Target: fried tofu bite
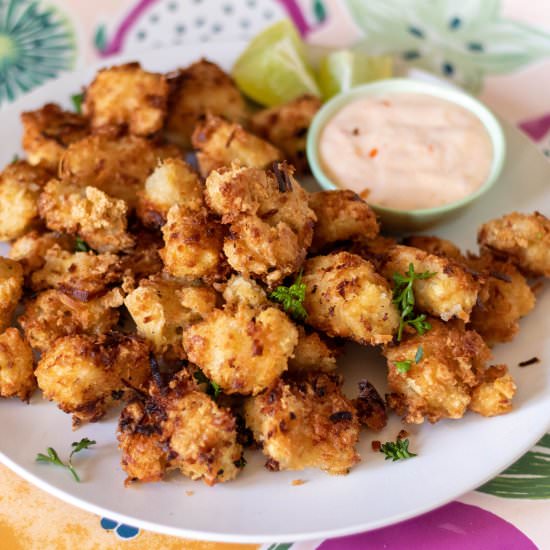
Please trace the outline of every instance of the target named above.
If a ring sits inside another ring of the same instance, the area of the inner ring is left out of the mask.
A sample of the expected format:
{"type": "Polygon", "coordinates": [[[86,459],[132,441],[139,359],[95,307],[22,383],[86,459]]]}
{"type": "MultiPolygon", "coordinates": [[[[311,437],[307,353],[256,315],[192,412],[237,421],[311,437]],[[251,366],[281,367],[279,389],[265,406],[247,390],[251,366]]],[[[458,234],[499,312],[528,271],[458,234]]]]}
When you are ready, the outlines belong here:
{"type": "Polygon", "coordinates": [[[110,197],[102,191],[94,187],[83,187],[53,179],[46,185],[39,199],[39,211],[48,228],[56,231],[79,235],[91,248],[101,253],[108,252],[117,252],[131,248],[134,244],[133,238],[127,233],[127,205],[123,200],[110,197]]]}
{"type": "Polygon", "coordinates": [[[289,372],[293,373],[318,371],[319,372],[333,372],[337,367],[336,361],[342,350],[333,342],[313,331],[307,330],[298,325],[298,341],[293,354],[289,361],[289,372]]]}
{"type": "Polygon", "coordinates": [[[21,236],[26,232],[38,221],[38,198],[42,187],[50,177],[50,173],[41,166],[33,166],[25,161],[19,160],[6,166],[0,174],[0,241],[12,240],[21,236]]]}
{"type": "Polygon", "coordinates": [[[404,415],[404,420],[408,423],[420,424],[426,419],[433,424],[443,418],[459,419],[464,415],[470,403],[473,389],[478,385],[478,378],[490,356],[490,350],[479,335],[475,331],[466,330],[460,321],[451,321],[446,323],[430,318],[431,330],[422,335],[415,335],[407,337],[400,343],[386,347],[383,352],[388,362],[388,382],[390,393],[387,399],[388,405],[400,415],[404,415]]]}
{"type": "Polygon", "coordinates": [[[118,333],[110,333],[105,335],[96,336],[84,335],[71,335],[57,339],[47,351],[42,355],[35,372],[39,388],[43,391],[44,398],[55,402],[59,408],[73,417],[73,428],[77,427],[83,422],[93,422],[102,418],[111,404],[131,391],[128,387],[144,389],[150,377],[149,346],[137,336],[131,336],[118,333]]]}
{"type": "Polygon", "coordinates": [[[538,212],[531,214],[525,214],[515,212],[483,224],[478,233],[478,241],[482,248],[488,249],[494,254],[501,257],[508,258],[522,271],[529,275],[550,277],[550,219],[538,212]]]}
{"type": "Polygon", "coordinates": [[[346,474],[360,459],[355,449],[359,435],[359,423],[354,406],[341,392],[342,379],[338,376],[321,373],[313,373],[305,378],[289,379],[279,379],[265,392],[246,401],[244,409],[246,425],[251,428],[256,440],[262,444],[263,453],[269,457],[268,468],[278,470],[299,470],[312,467],[321,469],[331,474],[346,474]]]}
{"type": "Polygon", "coordinates": [[[372,264],[356,255],[344,252],[314,257],[305,262],[302,281],[306,286],[306,294],[304,304],[307,314],[306,323],[330,336],[352,339],[361,344],[380,344],[389,342],[397,331],[399,323],[399,314],[396,307],[392,302],[392,291],[386,280],[376,273],[372,264]]]}
{"type": "Polygon", "coordinates": [[[36,387],[36,380],[34,374],[33,354],[29,345],[16,328],[9,328],[0,335],[0,397],[5,398],[17,397],[24,401],[28,401],[36,387]]]}
{"type": "Polygon", "coordinates": [[[391,282],[395,273],[402,275],[407,274],[412,263],[415,274],[432,273],[429,277],[414,280],[413,285],[416,307],[420,310],[447,321],[454,317],[467,322],[477,299],[479,288],[479,282],[463,267],[458,263],[446,258],[429,254],[422,250],[406,246],[398,245],[388,250],[380,272],[391,282]]]}
{"type": "Polygon", "coordinates": [[[93,130],[111,126],[128,128],[129,133],[140,136],[145,136],[155,133],[162,128],[166,114],[169,89],[166,79],[163,75],[149,72],[142,69],[139,63],[135,62],[98,70],[94,80],[87,88],[83,105],[83,111],[90,119],[93,130]]]}
{"type": "Polygon", "coordinates": [[[160,163],[155,170],[146,180],[144,190],[139,193],[139,202],[137,212],[141,220],[146,226],[159,227],[166,223],[168,210],[176,204],[180,204],[190,211],[199,211],[203,205],[203,187],[196,172],[184,161],[180,159],[166,159],[160,163]]]}
{"type": "Polygon", "coordinates": [[[55,245],[46,252],[44,266],[31,275],[31,288],[36,291],[51,288],[60,290],[78,300],[85,302],[104,293],[110,285],[119,282],[122,276],[120,260],[115,254],[95,254],[91,252],[68,252],[55,245]]]}
{"type": "Polygon", "coordinates": [[[283,312],[274,307],[254,308],[242,303],[235,306],[227,306],[222,310],[217,308],[204,320],[188,328],[183,335],[183,345],[190,361],[202,369],[208,378],[215,382],[227,394],[257,395],[267,387],[287,369],[289,360],[298,341],[298,332],[295,326],[283,312]]]}
{"type": "Polygon", "coordinates": [[[202,59],[188,67],[167,75],[170,88],[168,110],[164,132],[167,138],[185,148],[191,148],[191,136],[196,125],[202,117],[208,113],[220,116],[228,120],[243,123],[247,117],[246,104],[239,90],[230,76],[217,65],[205,59],[202,59]]]}
{"type": "Polygon", "coordinates": [[[148,140],[134,136],[122,136],[114,137],[107,135],[92,135],[75,143],[71,144],[62,156],[59,169],[59,178],[64,181],[74,182],[81,187],[90,186],[96,187],[112,197],[125,200],[131,209],[137,206],[137,192],[142,189],[147,178],[155,169],[159,160],[171,157],[176,158],[180,156],[179,150],[173,146],[162,146],[148,140]]]}
{"type": "Polygon", "coordinates": [[[251,119],[251,130],[280,149],[284,157],[300,172],[308,171],[308,165],[306,157],[306,142],[307,132],[314,116],[321,106],[320,98],[310,95],[304,95],[282,105],[259,111],[251,119]]]}
{"type": "Polygon", "coordinates": [[[192,144],[195,149],[201,175],[205,178],[213,170],[229,165],[233,162],[238,162],[247,167],[264,168],[276,161],[283,160],[281,151],[266,141],[248,132],[240,125],[212,115],[207,115],[205,119],[198,122],[192,135],[192,144]]]}
{"type": "Polygon", "coordinates": [[[80,301],[58,290],[48,290],[40,293],[33,299],[26,303],[23,315],[18,318],[27,339],[33,348],[41,352],[46,351],[58,337],[79,334],[94,335],[98,336],[111,330],[117,323],[119,319],[119,313],[118,309],[123,303],[123,296],[120,289],[116,288],[97,298],[92,299],[87,302],[80,301]]]}
{"type": "Polygon", "coordinates": [[[23,128],[22,146],[27,155],[29,163],[33,165],[42,165],[56,174],[62,154],[69,145],[82,139],[89,134],[89,120],[80,114],[64,110],[57,104],[49,103],[34,111],[22,112],[21,117],[23,128]]]}
{"type": "Polygon", "coordinates": [[[269,170],[233,166],[212,172],[206,182],[205,196],[208,205],[214,212],[222,217],[222,223],[229,225],[229,233],[224,242],[224,252],[232,268],[243,275],[261,278],[270,286],[274,286],[286,276],[298,271],[305,257],[312,240],[315,215],[308,205],[307,194],[293,176],[293,169],[284,163],[277,163],[269,170]]]}
{"type": "Polygon", "coordinates": [[[313,250],[320,250],[327,245],[343,241],[354,241],[363,242],[368,239],[373,239],[378,235],[379,227],[375,214],[366,203],[355,192],[348,190],[338,190],[334,191],[323,191],[309,194],[309,205],[316,215],[317,221],[315,226],[312,246],[313,250]]]}
{"type": "Polygon", "coordinates": [[[458,262],[464,262],[465,259],[460,250],[455,244],[448,240],[433,236],[413,236],[405,239],[404,244],[410,247],[417,248],[423,250],[429,254],[440,256],[452,259],[458,262]]]}
{"type": "Polygon", "coordinates": [[[488,368],[482,373],[480,382],[473,390],[471,400],[469,405],[469,409],[485,417],[489,417],[509,413],[512,409],[512,400],[515,394],[517,387],[512,377],[507,371],[506,365],[496,365],[488,368]]]}
{"type": "Polygon", "coordinates": [[[485,253],[478,257],[469,255],[466,261],[468,266],[478,272],[481,278],[481,286],[476,305],[473,309],[470,320],[470,327],[478,332],[489,346],[497,343],[511,341],[519,330],[519,320],[526,315],[535,307],[535,296],[525,278],[512,263],[496,260],[491,254],[485,253]]]}
{"type": "Polygon", "coordinates": [[[235,478],[242,467],[242,448],[237,439],[237,428],[235,419],[229,410],[218,405],[207,395],[199,391],[191,376],[185,371],[180,371],[163,391],[153,390],[147,398],[137,398],[130,402],[121,413],[118,435],[119,447],[122,452],[121,465],[128,476],[126,483],[138,481],[149,482],[161,480],[167,471],[177,469],[185,476],[195,480],[201,479],[208,485],[229,481],[235,478]]]}
{"type": "Polygon", "coordinates": [[[182,344],[182,337],[183,331],[193,324],[204,319],[216,306],[217,293],[211,288],[182,282],[162,275],[157,275],[141,281],[138,287],[125,298],[124,302],[136,325],[138,334],[150,342],[155,353],[183,359],[185,355],[182,344]]]}
{"type": "Polygon", "coordinates": [[[48,250],[57,244],[62,250],[70,251],[74,250],[75,244],[74,240],[71,236],[55,232],[41,232],[33,229],[13,242],[9,252],[9,257],[14,260],[18,261],[23,269],[24,276],[27,278],[35,271],[43,267],[45,263],[45,256],[48,250]]]}
{"type": "Polygon", "coordinates": [[[22,295],[23,281],[23,270],[20,264],[16,261],[9,259],[0,256],[0,332],[3,332],[10,324],[16,308],[22,295]]]}
{"type": "Polygon", "coordinates": [[[227,270],[223,250],[224,228],[218,221],[213,219],[204,208],[196,212],[190,211],[177,203],[169,209],[167,216],[167,222],[162,229],[165,247],[159,252],[164,263],[166,272],[175,277],[196,279],[200,278],[211,281],[223,278],[227,270]]]}

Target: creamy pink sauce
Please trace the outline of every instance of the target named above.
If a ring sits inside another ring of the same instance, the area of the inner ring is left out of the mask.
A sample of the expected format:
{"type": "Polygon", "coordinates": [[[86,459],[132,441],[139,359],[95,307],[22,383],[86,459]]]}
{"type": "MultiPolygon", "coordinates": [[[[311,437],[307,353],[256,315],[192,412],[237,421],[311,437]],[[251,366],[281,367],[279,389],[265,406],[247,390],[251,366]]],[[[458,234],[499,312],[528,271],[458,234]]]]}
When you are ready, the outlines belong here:
{"type": "Polygon", "coordinates": [[[425,94],[396,93],[364,98],[348,103],[329,120],[321,132],[319,143],[320,160],[324,171],[337,186],[356,191],[370,203],[381,206],[409,210],[436,207],[456,201],[471,194],[483,184],[490,172],[493,152],[490,136],[479,119],[467,109],[445,100],[425,94]]]}

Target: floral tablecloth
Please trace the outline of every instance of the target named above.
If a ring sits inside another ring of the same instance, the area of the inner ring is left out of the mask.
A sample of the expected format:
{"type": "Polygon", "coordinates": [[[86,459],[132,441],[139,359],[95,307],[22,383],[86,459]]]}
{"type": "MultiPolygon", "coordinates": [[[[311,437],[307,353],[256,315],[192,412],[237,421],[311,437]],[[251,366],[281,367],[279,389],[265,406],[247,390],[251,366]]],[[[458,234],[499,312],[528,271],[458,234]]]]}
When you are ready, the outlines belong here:
{"type": "MultiPolygon", "coordinates": [[[[370,52],[395,54],[400,62],[427,70],[475,92],[497,113],[520,127],[550,157],[550,4],[549,0],[313,0],[0,0],[0,108],[8,108],[12,100],[64,71],[82,67],[100,57],[188,42],[247,38],[281,17],[291,17],[308,42],[315,45],[341,47],[353,44],[370,52]]],[[[534,448],[501,475],[474,492],[424,516],[377,531],[334,540],[263,545],[270,550],[404,549],[488,550],[550,548],[550,434],[545,435],[534,448]]],[[[257,548],[252,545],[231,545],[183,540],[147,532],[76,509],[31,486],[0,465],[0,550],[65,549],[224,549],[257,548]]]]}

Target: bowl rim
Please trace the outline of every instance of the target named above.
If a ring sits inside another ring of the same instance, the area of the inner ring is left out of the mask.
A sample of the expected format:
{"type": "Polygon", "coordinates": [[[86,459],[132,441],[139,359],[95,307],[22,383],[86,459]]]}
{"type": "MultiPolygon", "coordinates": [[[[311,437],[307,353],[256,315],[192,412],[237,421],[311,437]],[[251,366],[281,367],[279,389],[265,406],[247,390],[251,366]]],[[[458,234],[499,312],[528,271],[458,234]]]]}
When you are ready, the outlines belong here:
{"type": "Polygon", "coordinates": [[[367,201],[371,207],[381,215],[396,216],[405,216],[412,218],[429,217],[449,213],[464,207],[482,196],[497,182],[502,171],[506,154],[506,142],[501,124],[491,110],[480,101],[464,91],[443,83],[424,82],[410,78],[390,78],[356,86],[338,94],[325,103],[315,115],[308,131],[306,149],[307,158],[313,175],[324,190],[340,190],[346,188],[335,185],[320,166],[318,140],[325,125],[332,116],[345,105],[362,97],[380,95],[386,92],[399,93],[417,93],[429,95],[446,100],[467,109],[479,119],[488,133],[493,147],[493,158],[488,176],[478,189],[464,197],[450,203],[435,207],[416,209],[401,209],[382,206],[367,201]]]}

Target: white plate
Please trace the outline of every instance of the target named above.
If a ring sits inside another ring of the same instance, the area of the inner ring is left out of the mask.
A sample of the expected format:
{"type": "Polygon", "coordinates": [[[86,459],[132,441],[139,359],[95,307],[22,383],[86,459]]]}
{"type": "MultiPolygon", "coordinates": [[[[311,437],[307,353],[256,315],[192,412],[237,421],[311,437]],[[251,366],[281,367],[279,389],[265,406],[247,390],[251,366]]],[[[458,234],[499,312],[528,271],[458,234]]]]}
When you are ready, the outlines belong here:
{"type": "MultiPolygon", "coordinates": [[[[519,386],[513,413],[488,420],[470,413],[462,420],[410,428],[412,448],[419,457],[399,463],[384,462],[382,454],[371,452],[372,439],[393,440],[402,426],[395,416],[382,434],[364,433],[359,447],[363,460],[347,477],[332,477],[319,471],[269,473],[262,467],[264,460],[259,452],[247,453],[248,465],[236,481],[211,488],[175,475],[167,482],[124,487],[115,437],[116,413],[99,423],[85,426],[73,434],[70,417],[35,395],[30,407],[16,400],[0,401],[0,460],[24,478],[56,496],[84,509],[153,531],[192,538],[237,542],[290,541],[343,535],[385,526],[433,509],[484,483],[529,449],[547,429],[550,416],[550,342],[548,326],[549,291],[539,294],[536,310],[522,322],[521,332],[512,344],[496,347],[493,361],[509,364],[519,386]],[[64,455],[72,442],[85,436],[97,440],[97,447],[74,460],[84,482],[76,484],[65,470],[35,463],[35,455],[51,445],[64,455]],[[516,364],[537,355],[542,363],[521,369],[516,364]],[[290,483],[299,478],[308,482],[297,487],[290,483]]],[[[516,130],[505,125],[509,153],[501,182],[460,218],[437,229],[437,235],[450,238],[462,247],[475,249],[475,234],[479,223],[512,210],[528,211],[537,210],[550,213],[550,167],[539,152],[516,130]]],[[[53,100],[69,105],[69,97],[94,74],[96,66],[87,71],[69,75],[42,88],[0,112],[0,166],[6,164],[18,150],[21,132],[19,112],[53,100]]],[[[139,57],[147,69],[164,71],[185,65],[205,55],[229,69],[243,43],[216,44],[212,43],[149,52],[139,57]]],[[[382,393],[385,389],[383,361],[372,351],[352,346],[342,365],[347,378],[347,388],[353,391],[356,380],[368,377],[382,393]]]]}

